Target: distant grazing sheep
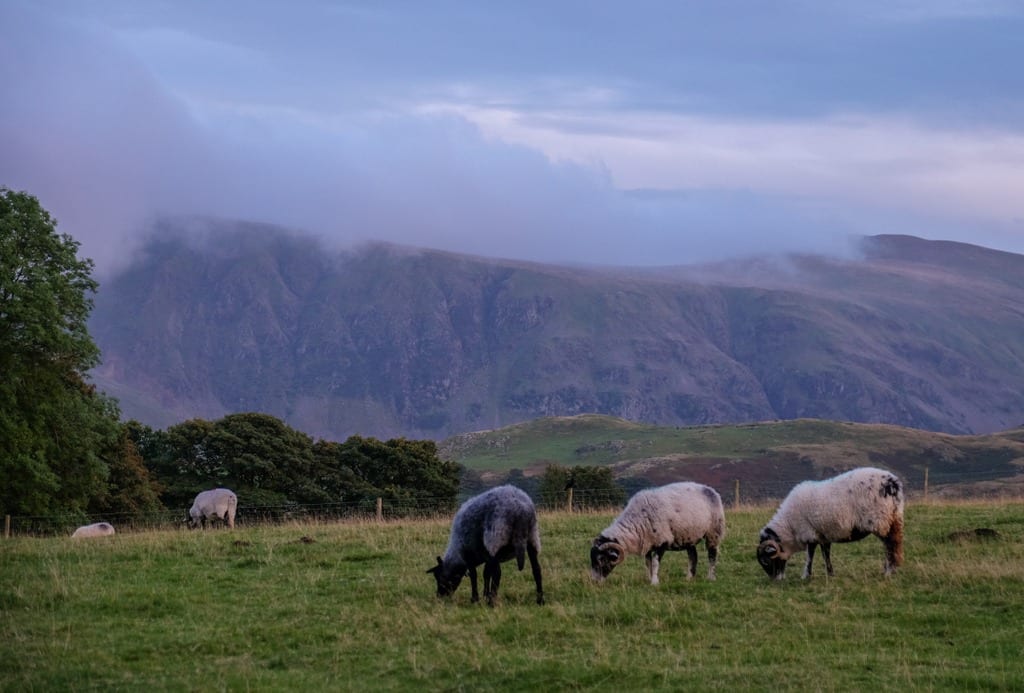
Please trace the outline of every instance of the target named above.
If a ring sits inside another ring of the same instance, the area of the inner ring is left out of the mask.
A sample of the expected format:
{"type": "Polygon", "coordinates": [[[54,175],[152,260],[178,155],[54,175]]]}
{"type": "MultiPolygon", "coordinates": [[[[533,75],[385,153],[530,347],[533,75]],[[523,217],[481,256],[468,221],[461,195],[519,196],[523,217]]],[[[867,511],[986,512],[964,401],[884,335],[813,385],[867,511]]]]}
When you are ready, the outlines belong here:
{"type": "Polygon", "coordinates": [[[228,528],[233,528],[235,523],[237,500],[236,494],[227,488],[217,488],[201,492],[196,497],[188,515],[188,522],[190,527],[202,526],[205,530],[207,520],[224,522],[228,528]]]}
{"type": "Polygon", "coordinates": [[[879,469],[866,467],[854,469],[827,480],[802,482],[792,489],[771,520],[760,532],[757,560],[771,578],[782,580],[787,560],[796,552],[806,548],[807,555],[803,578],[810,578],[815,548],[821,545],[828,576],[834,575],[830,557],[830,544],[857,541],[871,534],[880,537],[885,547],[884,575],[890,575],[903,561],[904,496],[902,482],[892,473],[879,469]]]}
{"type": "Polygon", "coordinates": [[[705,543],[709,562],[708,579],[714,581],[719,546],[725,535],[725,518],[721,498],[715,490],[707,486],[690,482],[679,482],[660,487],[643,490],[634,495],[620,515],[594,540],[591,550],[591,573],[594,579],[602,582],[627,555],[644,555],[651,584],[659,585],[659,566],[665,551],[686,550],[689,557],[688,577],[692,578],[696,572],[698,558],[696,545],[703,539],[705,543]]]}
{"type": "Polygon", "coordinates": [[[113,526],[106,522],[100,522],[77,528],[72,534],[72,538],[89,538],[111,536],[115,534],[115,530],[113,526]]]}
{"type": "Polygon", "coordinates": [[[438,597],[449,596],[456,590],[464,576],[468,574],[471,582],[472,602],[479,601],[476,566],[483,564],[484,598],[492,607],[497,596],[501,575],[500,563],[515,557],[519,571],[524,569],[524,555],[529,558],[536,589],[536,604],[544,604],[541,569],[538,560],[540,541],[537,518],[534,504],[526,493],[514,486],[506,485],[492,489],[470,499],[462,505],[454,517],[448,546],[443,558],[437,556],[437,565],[425,571],[435,576],[438,597]]]}

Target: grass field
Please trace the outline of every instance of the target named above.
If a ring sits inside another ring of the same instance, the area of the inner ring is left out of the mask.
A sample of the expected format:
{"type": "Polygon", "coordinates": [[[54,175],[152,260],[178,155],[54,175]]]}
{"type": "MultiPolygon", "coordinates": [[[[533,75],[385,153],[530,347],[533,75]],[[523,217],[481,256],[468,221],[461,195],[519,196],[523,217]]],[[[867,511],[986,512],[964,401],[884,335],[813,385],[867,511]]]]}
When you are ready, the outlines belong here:
{"type": "Polygon", "coordinates": [[[772,516],[771,506],[726,511],[729,529],[715,582],[705,581],[706,557],[702,550],[697,580],[683,580],[684,554],[667,554],[657,589],[647,584],[642,559],[631,557],[602,585],[588,578],[588,545],[615,513],[541,515],[546,606],[535,606],[529,570],[519,573],[507,563],[496,608],[470,603],[468,580],[450,600],[437,600],[427,569],[446,545],[449,519],[372,523],[240,527],[233,531],[156,531],[96,540],[17,538],[0,541],[0,689],[7,691],[108,690],[622,690],[1024,690],[1024,504],[1007,502],[946,504],[913,504],[907,508],[906,564],[892,580],[881,577],[882,546],[875,538],[833,548],[836,577],[799,581],[802,560],[796,560],[785,583],[769,583],[753,556],[757,530],[772,516]],[[985,527],[999,532],[996,539],[950,539],[952,533],[985,527]]]}

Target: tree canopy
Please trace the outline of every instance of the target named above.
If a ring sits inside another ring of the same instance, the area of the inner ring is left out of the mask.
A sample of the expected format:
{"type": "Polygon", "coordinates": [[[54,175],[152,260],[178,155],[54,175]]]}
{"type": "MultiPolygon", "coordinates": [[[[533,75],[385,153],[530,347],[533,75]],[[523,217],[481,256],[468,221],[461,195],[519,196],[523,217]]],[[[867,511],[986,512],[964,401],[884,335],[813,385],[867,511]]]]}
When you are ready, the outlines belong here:
{"type": "Polygon", "coordinates": [[[0,187],[0,374],[0,479],[0,503],[7,512],[27,514],[71,510],[85,511],[93,497],[105,491],[109,470],[101,451],[115,449],[118,432],[116,404],[99,394],[86,381],[85,372],[98,363],[99,353],[86,328],[97,283],[91,278],[92,260],[77,258],[79,244],[68,235],[56,233],[56,223],[33,196],[0,187]]]}

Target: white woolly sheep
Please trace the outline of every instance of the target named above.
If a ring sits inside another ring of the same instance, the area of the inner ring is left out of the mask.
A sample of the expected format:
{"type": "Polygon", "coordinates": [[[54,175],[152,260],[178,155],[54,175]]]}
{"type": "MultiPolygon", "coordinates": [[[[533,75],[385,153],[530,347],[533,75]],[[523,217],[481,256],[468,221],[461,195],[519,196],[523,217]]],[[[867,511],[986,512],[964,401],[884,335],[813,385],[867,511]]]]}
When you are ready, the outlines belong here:
{"type": "Polygon", "coordinates": [[[188,515],[189,526],[193,528],[200,524],[205,530],[207,520],[224,522],[229,529],[234,527],[237,505],[237,498],[234,492],[225,488],[217,488],[200,492],[196,497],[188,515]]]}
{"type": "Polygon", "coordinates": [[[93,524],[82,526],[76,529],[71,536],[73,538],[89,538],[111,536],[115,534],[115,530],[112,525],[106,522],[99,522],[93,524]]]}
{"type": "Polygon", "coordinates": [[[712,487],[692,482],[680,482],[640,491],[631,498],[622,513],[594,540],[591,550],[591,574],[595,580],[603,581],[627,555],[644,555],[651,584],[659,585],[659,568],[661,559],[666,551],[686,550],[689,558],[688,578],[694,577],[697,565],[697,544],[704,539],[709,563],[708,580],[714,580],[719,546],[725,535],[725,518],[721,497],[712,487]]]}
{"type": "Polygon", "coordinates": [[[500,563],[515,557],[519,571],[524,569],[524,555],[529,558],[536,589],[536,604],[544,604],[541,569],[538,560],[540,541],[536,511],[533,503],[526,493],[510,484],[492,489],[470,499],[462,505],[454,517],[449,543],[443,558],[437,556],[437,565],[425,571],[433,574],[436,580],[438,597],[450,596],[457,588],[465,574],[470,577],[473,603],[479,601],[476,566],[484,563],[484,596],[489,606],[493,606],[497,596],[501,575],[500,563]]]}
{"type": "Polygon", "coordinates": [[[884,575],[890,575],[903,561],[904,494],[901,480],[890,472],[874,468],[855,468],[828,480],[803,482],[794,487],[782,503],[772,519],[760,532],[757,560],[771,578],[782,580],[787,560],[795,553],[806,548],[806,561],[803,579],[811,578],[813,557],[817,546],[821,546],[828,576],[834,576],[830,555],[831,544],[857,541],[871,534],[880,537],[885,547],[884,575]]]}

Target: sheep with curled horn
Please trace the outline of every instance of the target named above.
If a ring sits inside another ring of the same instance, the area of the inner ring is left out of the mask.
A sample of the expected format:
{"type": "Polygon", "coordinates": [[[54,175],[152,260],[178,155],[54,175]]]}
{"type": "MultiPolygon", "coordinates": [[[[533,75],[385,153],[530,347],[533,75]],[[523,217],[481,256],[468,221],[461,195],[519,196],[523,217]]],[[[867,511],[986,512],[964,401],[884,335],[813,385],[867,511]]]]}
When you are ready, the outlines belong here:
{"type": "Polygon", "coordinates": [[[645,559],[651,585],[658,585],[660,561],[666,551],[686,551],[689,559],[688,578],[694,577],[698,561],[697,544],[704,540],[709,563],[708,580],[715,580],[718,548],[725,535],[725,522],[724,509],[719,495],[712,487],[692,482],[680,482],[640,491],[630,499],[622,513],[593,541],[591,549],[591,576],[598,581],[603,581],[627,555],[643,555],[645,559]]]}
{"type": "Polygon", "coordinates": [[[536,511],[533,503],[526,493],[510,484],[487,491],[466,501],[457,512],[453,521],[449,543],[443,558],[437,556],[437,565],[426,570],[435,577],[438,597],[446,597],[453,593],[467,574],[470,579],[473,603],[478,602],[477,566],[483,564],[484,596],[488,605],[493,606],[496,600],[501,577],[501,563],[515,558],[520,571],[524,569],[525,557],[529,558],[536,589],[536,604],[544,604],[541,568],[539,562],[540,540],[536,511]]]}
{"type": "Polygon", "coordinates": [[[760,532],[756,558],[770,578],[783,580],[788,559],[798,551],[806,550],[806,561],[802,578],[811,578],[815,547],[821,546],[828,576],[834,575],[830,552],[832,544],[857,541],[873,534],[881,539],[885,548],[884,575],[891,575],[903,561],[904,495],[901,480],[889,471],[868,467],[851,470],[830,479],[818,481],[805,481],[795,486],[783,501],[774,516],[760,532]]]}

